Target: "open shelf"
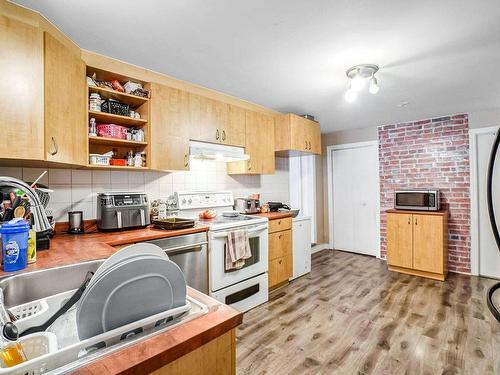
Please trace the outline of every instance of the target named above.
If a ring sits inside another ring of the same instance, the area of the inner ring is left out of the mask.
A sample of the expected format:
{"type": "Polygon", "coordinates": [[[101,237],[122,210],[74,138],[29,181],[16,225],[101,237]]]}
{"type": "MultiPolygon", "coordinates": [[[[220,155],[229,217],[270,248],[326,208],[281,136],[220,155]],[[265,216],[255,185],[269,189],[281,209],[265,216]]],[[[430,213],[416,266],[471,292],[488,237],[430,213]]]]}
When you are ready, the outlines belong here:
{"type": "Polygon", "coordinates": [[[145,142],[127,140],[112,138],[103,137],[95,136],[90,136],[89,134],[89,142],[92,144],[112,145],[123,146],[130,146],[132,147],[145,146],[149,143],[145,142]]]}
{"type": "Polygon", "coordinates": [[[135,109],[136,108],[149,101],[149,99],[130,94],[120,92],[112,89],[99,87],[95,86],[88,86],[89,93],[99,93],[102,99],[114,99],[118,101],[129,105],[135,109]]]}
{"type": "Polygon", "coordinates": [[[88,164],[87,166],[88,168],[105,169],[113,169],[132,170],[146,170],[149,168],[145,167],[136,167],[126,166],[106,165],[96,165],[88,164]]]}
{"type": "MultiPolygon", "coordinates": [[[[91,118],[95,118],[97,124],[114,124],[130,128],[139,128],[144,131],[144,141],[141,142],[137,141],[87,135],[87,148],[88,154],[103,154],[112,151],[117,159],[126,159],[128,152],[132,151],[134,154],[140,152],[145,154],[145,166],[137,167],[133,167],[117,165],[95,165],[88,163],[86,167],[90,169],[119,170],[148,170],[151,163],[150,149],[149,145],[150,133],[150,98],[146,98],[121,92],[108,87],[86,86],[87,95],[86,104],[87,123],[91,118]],[[105,112],[89,111],[89,98],[92,93],[96,93],[100,95],[101,99],[106,100],[112,99],[130,106],[130,109],[139,112],[142,117],[139,119],[105,112]]],[[[118,73],[95,67],[87,66],[86,73],[90,78],[95,72],[97,80],[109,82],[116,79],[123,85],[128,81],[139,83],[147,90],[150,90],[150,83],[143,80],[118,73]]]]}
{"type": "Polygon", "coordinates": [[[128,116],[117,115],[104,112],[89,111],[89,118],[95,118],[97,123],[110,123],[125,126],[129,126],[140,127],[145,125],[149,121],[146,119],[138,119],[132,118],[128,116]]]}

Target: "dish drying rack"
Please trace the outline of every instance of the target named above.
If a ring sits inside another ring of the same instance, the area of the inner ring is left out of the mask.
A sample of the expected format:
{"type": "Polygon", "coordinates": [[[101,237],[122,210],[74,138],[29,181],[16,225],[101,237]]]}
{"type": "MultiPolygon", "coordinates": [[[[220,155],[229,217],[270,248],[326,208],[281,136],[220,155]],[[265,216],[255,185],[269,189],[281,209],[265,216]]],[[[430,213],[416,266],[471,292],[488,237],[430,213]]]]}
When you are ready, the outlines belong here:
{"type": "MultiPolygon", "coordinates": [[[[28,360],[18,365],[7,368],[0,368],[0,375],[39,375],[63,370],[68,371],[98,358],[97,351],[106,350],[106,354],[136,342],[138,338],[146,338],[164,331],[206,313],[209,309],[205,305],[188,296],[187,295],[186,303],[182,306],[165,311],[84,340],[80,341],[78,337],[76,323],[76,307],[72,308],[65,314],[58,318],[46,332],[32,334],[20,338],[20,342],[25,350],[28,360]],[[125,345],[115,345],[120,343],[125,345]]],[[[68,300],[76,290],[72,290],[27,303],[8,309],[18,318],[16,325],[20,333],[30,327],[42,324],[68,300]]]]}

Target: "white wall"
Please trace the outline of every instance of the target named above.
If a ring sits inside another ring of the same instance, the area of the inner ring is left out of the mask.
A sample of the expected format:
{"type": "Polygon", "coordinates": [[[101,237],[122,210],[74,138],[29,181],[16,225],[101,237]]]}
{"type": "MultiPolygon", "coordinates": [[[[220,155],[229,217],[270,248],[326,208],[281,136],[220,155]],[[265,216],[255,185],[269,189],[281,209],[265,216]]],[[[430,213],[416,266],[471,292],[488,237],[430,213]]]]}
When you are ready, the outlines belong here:
{"type": "MultiPolygon", "coordinates": [[[[99,192],[112,191],[127,191],[146,192],[150,199],[167,197],[175,191],[190,190],[232,190],[235,197],[243,197],[253,193],[261,193],[262,201],[276,200],[289,202],[289,194],[288,159],[282,158],[276,158],[276,171],[275,175],[249,176],[230,176],[226,174],[226,163],[196,160],[191,160],[191,170],[186,172],[120,171],[69,169],[49,169],[48,173],[40,182],[47,185],[55,191],[51,196],[49,207],[57,221],[67,221],[67,212],[73,210],[83,210],[85,219],[91,219],[96,217],[96,197],[99,192]]],[[[29,181],[36,179],[45,169],[41,168],[28,168],[0,167],[0,176],[10,176],[29,181]]]]}
{"type": "Polygon", "coordinates": [[[496,109],[494,110],[490,110],[474,112],[469,113],[469,126],[471,129],[478,128],[496,126],[500,125],[500,109],[496,109]]]}

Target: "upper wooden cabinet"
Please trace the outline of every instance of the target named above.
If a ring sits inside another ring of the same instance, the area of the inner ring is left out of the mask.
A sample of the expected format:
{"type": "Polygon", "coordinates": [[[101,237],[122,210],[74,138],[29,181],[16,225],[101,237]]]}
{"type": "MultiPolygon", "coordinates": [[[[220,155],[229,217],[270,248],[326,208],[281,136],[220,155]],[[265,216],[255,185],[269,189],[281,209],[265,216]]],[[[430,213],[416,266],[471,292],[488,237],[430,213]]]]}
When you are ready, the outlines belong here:
{"type": "Polygon", "coordinates": [[[289,113],[276,116],[275,138],[276,138],[275,150],[280,154],[288,154],[290,151],[304,153],[321,154],[321,137],[320,124],[314,121],[306,119],[295,114],[289,113]]]}
{"type": "Polygon", "coordinates": [[[0,78],[3,88],[0,93],[0,130],[5,143],[0,149],[0,158],[44,160],[44,136],[43,99],[44,95],[43,68],[43,34],[41,30],[34,26],[0,15],[0,78]]]}
{"type": "Polygon", "coordinates": [[[80,56],[80,50],[70,49],[45,31],[44,36],[45,106],[45,159],[49,161],[79,165],[84,165],[88,164],[87,153],[87,128],[86,119],[86,86],[85,73],[86,67],[80,56]]]}
{"type": "Polygon", "coordinates": [[[441,280],[445,279],[447,272],[447,211],[426,213],[390,210],[387,214],[387,262],[390,270],[441,280]]]}
{"type": "Polygon", "coordinates": [[[227,139],[223,139],[223,143],[230,145],[236,146],[245,147],[246,139],[246,128],[245,109],[234,105],[229,105],[229,122],[227,130],[225,133],[227,135],[227,139]]]}
{"type": "Polygon", "coordinates": [[[189,94],[189,117],[190,139],[200,141],[245,147],[245,120],[244,109],[213,99],[194,94],[189,94]]]}
{"type": "Polygon", "coordinates": [[[274,139],[274,119],[272,115],[265,114],[252,111],[245,111],[245,127],[246,141],[245,152],[250,156],[250,160],[239,162],[228,162],[227,169],[228,174],[273,174],[275,170],[274,139]]]}
{"type": "Polygon", "coordinates": [[[151,134],[150,140],[151,160],[151,168],[159,170],[185,170],[189,169],[189,144],[190,122],[190,97],[187,92],[155,83],[151,84],[152,98],[150,102],[151,108],[151,124],[150,128],[151,134]]]}

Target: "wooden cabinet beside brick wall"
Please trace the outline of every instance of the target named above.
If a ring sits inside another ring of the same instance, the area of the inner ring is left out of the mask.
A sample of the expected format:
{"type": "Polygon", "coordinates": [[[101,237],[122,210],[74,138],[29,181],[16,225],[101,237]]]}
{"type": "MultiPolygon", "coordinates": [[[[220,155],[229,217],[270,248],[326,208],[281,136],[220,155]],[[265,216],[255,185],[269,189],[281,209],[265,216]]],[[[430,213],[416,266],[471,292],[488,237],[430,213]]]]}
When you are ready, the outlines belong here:
{"type": "Polygon", "coordinates": [[[291,229],[292,225],[292,218],[284,218],[269,221],[269,263],[268,276],[269,290],[284,284],[288,281],[292,274],[292,233],[291,229]]]}
{"type": "Polygon", "coordinates": [[[389,270],[435,279],[444,280],[447,274],[447,220],[448,212],[429,212],[401,211],[389,210],[387,214],[387,261],[389,270]]]}

